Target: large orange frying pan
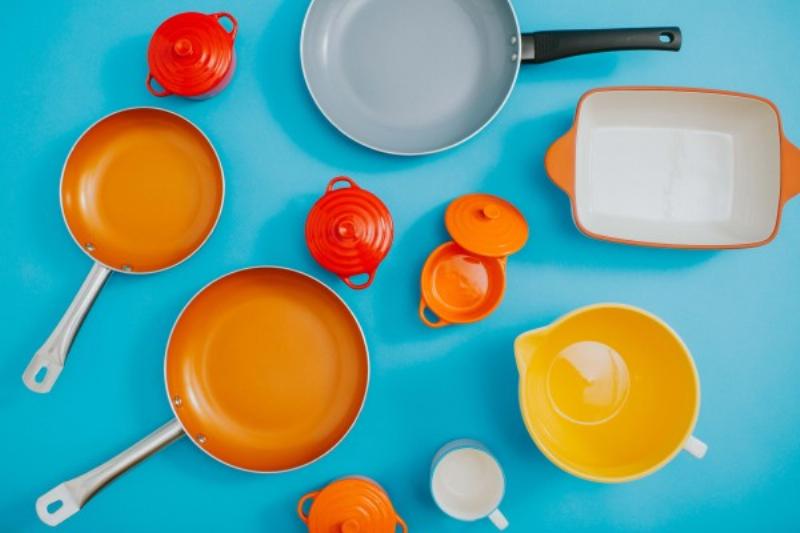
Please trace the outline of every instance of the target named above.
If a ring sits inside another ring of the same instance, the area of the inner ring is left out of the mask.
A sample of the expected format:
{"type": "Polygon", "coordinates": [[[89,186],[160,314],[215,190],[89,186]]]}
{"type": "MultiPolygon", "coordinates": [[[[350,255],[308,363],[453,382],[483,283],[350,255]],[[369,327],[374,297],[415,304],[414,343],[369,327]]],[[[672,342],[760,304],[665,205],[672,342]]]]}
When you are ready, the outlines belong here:
{"type": "Polygon", "coordinates": [[[56,525],[78,511],[99,489],[127,470],[185,433],[204,453],[229,466],[255,473],[277,473],[299,468],[323,456],[341,441],[355,422],[365,401],[369,377],[368,352],[364,335],[356,319],[344,302],[328,287],[308,275],[282,268],[263,267],[241,270],[217,279],[198,293],[181,312],[170,335],[165,358],[166,394],[176,418],[121,454],[89,472],[57,486],[36,501],[36,511],[47,525],[56,525]]]}
{"type": "Polygon", "coordinates": [[[69,348],[84,318],[111,271],[142,274],[160,271],[178,264],[193,254],[211,234],[221,211],[224,194],[224,180],[220,161],[211,143],[199,129],[182,117],[169,111],[152,108],[132,108],[108,115],[91,126],[76,142],[68,156],[62,171],[60,193],[63,218],[71,235],[80,248],[96,262],[64,315],[48,339],[35,355],[23,375],[23,381],[31,390],[41,393],[49,392],[63,368],[69,348]]]}

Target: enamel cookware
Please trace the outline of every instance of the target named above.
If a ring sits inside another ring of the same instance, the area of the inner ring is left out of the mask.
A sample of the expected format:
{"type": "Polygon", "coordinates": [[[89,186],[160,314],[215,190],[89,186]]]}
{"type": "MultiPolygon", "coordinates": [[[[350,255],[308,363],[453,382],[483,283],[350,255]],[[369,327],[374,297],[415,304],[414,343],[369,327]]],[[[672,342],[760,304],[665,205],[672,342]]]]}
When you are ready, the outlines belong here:
{"type": "Polygon", "coordinates": [[[91,126],[75,143],[66,160],[61,175],[60,196],[63,218],[74,241],[94,262],[89,274],[54,331],[35,355],[22,376],[28,389],[41,393],[49,392],[62,370],[72,341],[98,293],[112,271],[137,274],[153,273],[175,266],[189,257],[206,241],[216,224],[223,206],[224,182],[221,164],[212,144],[196,126],[175,113],[156,108],[132,108],[108,115],[91,126]]]}
{"type": "Polygon", "coordinates": [[[700,89],[646,87],[596,89],[583,96],[578,105],[573,127],[550,148],[545,160],[549,177],[570,197],[574,222],[583,233],[596,238],[638,245],[687,248],[742,248],[766,244],[777,235],[783,205],[800,192],[800,150],[784,136],[778,110],[769,100],[746,94],[700,89]]]}
{"type": "Polygon", "coordinates": [[[232,15],[224,12],[209,14],[187,12],[175,15],[162,23],[153,34],[149,45],[147,57],[150,70],[146,82],[147,89],[155,96],[162,97],[173,94],[195,99],[207,98],[217,94],[228,85],[234,73],[236,61],[234,42],[238,28],[238,23],[232,15]],[[231,27],[230,31],[221,25],[221,20],[227,20],[231,27]],[[154,86],[154,82],[160,85],[160,89],[154,86]]]}
{"type": "Polygon", "coordinates": [[[388,253],[392,243],[394,234],[393,220],[387,207],[377,196],[361,188],[351,178],[340,176],[330,181],[324,194],[314,205],[308,215],[305,228],[306,243],[312,256],[326,269],[336,274],[352,289],[365,289],[372,284],[378,267],[388,253]],[[354,280],[360,276],[367,276],[363,281],[354,280]]]}
{"type": "Polygon", "coordinates": [[[57,525],[78,511],[93,495],[116,477],[184,434],[201,450],[222,463],[241,470],[258,473],[277,473],[295,469],[317,460],[338,444],[354,424],[365,401],[369,377],[369,362],[366,342],[358,321],[343,301],[328,287],[306,274],[279,267],[256,267],[228,274],[207,285],[185,306],[174,325],[166,349],[164,372],[167,399],[175,418],[126,451],[85,474],[61,484],[36,500],[37,515],[48,525],[57,525]]]}
{"type": "Polygon", "coordinates": [[[305,19],[301,39],[302,70],[311,96],[325,117],[344,134],[361,144],[379,151],[401,155],[418,155],[444,150],[461,143],[480,131],[502,108],[514,86],[521,63],[540,63],[584,53],[617,50],[678,50],[681,45],[681,31],[676,27],[657,28],[542,32],[522,34],[510,0],[312,0],[305,19]]]}
{"type": "Polygon", "coordinates": [[[510,203],[499,197],[487,194],[476,193],[460,196],[448,206],[445,215],[445,224],[453,240],[443,244],[433,251],[424,264],[421,277],[421,298],[419,308],[419,317],[424,324],[433,328],[479,321],[493,312],[501,302],[505,293],[507,257],[521,249],[528,240],[528,226],[522,214],[510,203]]]}
{"type": "Polygon", "coordinates": [[[664,466],[683,449],[698,459],[706,455],[707,445],[692,435],[700,409],[700,383],[691,353],[681,339],[666,323],[646,311],[622,304],[598,304],[573,311],[550,325],[522,334],[516,339],[514,348],[519,372],[519,401],[523,420],[533,440],[545,456],[566,472],[588,480],[610,483],[629,481],[649,475],[664,466]]]}

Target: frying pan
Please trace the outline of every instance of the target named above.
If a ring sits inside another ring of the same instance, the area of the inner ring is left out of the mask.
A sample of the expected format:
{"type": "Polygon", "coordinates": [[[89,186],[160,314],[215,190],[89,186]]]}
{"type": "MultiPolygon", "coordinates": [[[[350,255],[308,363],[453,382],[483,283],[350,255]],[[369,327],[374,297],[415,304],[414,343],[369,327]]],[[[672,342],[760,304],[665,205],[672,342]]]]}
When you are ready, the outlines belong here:
{"type": "Polygon", "coordinates": [[[221,212],[224,195],[224,179],[220,161],[210,141],[196,126],[175,113],[155,108],[132,108],[116,112],[101,119],[84,132],[71,149],[62,170],[60,192],[62,215],[73,240],[94,262],[89,274],[62,318],[43,346],[37,352],[23,374],[23,381],[29,389],[41,393],[49,392],[61,372],[74,337],[111,271],[140,274],[156,272],[175,266],[190,257],[210,236],[221,212]]]}
{"type": "Polygon", "coordinates": [[[57,486],[36,501],[37,514],[47,525],[57,525],[78,511],[100,489],[122,473],[185,434],[209,456],[233,468],[256,473],[277,473],[299,468],[324,456],[343,439],[357,419],[365,400],[369,377],[368,351],[363,332],[349,308],[331,289],[308,275],[280,267],[255,267],[228,274],[207,285],[183,308],[170,334],[165,357],[165,380],[167,397],[175,418],[121,454],[85,474],[57,486]]]}
{"type": "Polygon", "coordinates": [[[585,53],[619,50],[680,50],[682,33],[675,27],[634,29],[551,31],[522,34],[510,0],[312,0],[306,15],[301,36],[301,63],[306,83],[313,99],[325,117],[344,134],[360,144],[379,151],[399,155],[420,155],[444,150],[466,141],[489,123],[504,105],[514,85],[521,63],[540,63],[585,53]]]}

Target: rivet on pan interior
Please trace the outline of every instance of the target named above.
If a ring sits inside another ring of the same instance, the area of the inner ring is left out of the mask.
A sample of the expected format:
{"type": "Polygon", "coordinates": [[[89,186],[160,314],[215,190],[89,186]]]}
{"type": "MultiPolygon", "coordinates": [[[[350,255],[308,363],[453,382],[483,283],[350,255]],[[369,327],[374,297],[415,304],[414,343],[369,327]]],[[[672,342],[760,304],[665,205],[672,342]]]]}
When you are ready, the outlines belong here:
{"type": "Polygon", "coordinates": [[[512,53],[511,60],[512,62],[516,62],[518,56],[515,52],[513,55],[512,53]]]}
{"type": "Polygon", "coordinates": [[[95,250],[95,246],[91,243],[86,243],[85,247],[87,250],[87,251],[91,252],[95,250]]]}
{"type": "Polygon", "coordinates": [[[202,434],[198,434],[197,436],[197,440],[201,445],[206,443],[206,436],[202,434]]]}
{"type": "Polygon", "coordinates": [[[182,399],[180,396],[176,395],[173,399],[173,402],[176,407],[181,407],[182,405],[182,399]]]}
{"type": "Polygon", "coordinates": [[[511,44],[514,45],[517,43],[517,37],[518,36],[514,35],[512,36],[511,37],[511,44]]]}
{"type": "Polygon", "coordinates": [[[131,266],[126,264],[122,266],[122,270],[125,272],[130,272],[132,271],[132,267],[131,266]]]}

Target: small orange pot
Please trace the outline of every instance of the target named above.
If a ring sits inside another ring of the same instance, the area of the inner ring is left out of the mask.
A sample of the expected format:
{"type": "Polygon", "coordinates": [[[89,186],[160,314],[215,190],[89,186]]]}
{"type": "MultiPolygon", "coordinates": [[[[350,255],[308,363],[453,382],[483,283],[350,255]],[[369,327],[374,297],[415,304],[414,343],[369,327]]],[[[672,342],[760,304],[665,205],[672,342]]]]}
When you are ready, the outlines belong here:
{"type": "Polygon", "coordinates": [[[440,246],[428,257],[422,271],[419,315],[424,324],[435,329],[457,323],[469,323],[479,321],[493,312],[502,300],[506,285],[505,269],[507,257],[523,247],[528,237],[528,229],[524,217],[513,205],[498,197],[486,194],[469,194],[461,197],[451,203],[446,212],[445,223],[453,240],[440,246]]]}
{"type": "Polygon", "coordinates": [[[308,493],[300,499],[297,510],[299,517],[307,526],[310,533],[394,533],[399,529],[404,532],[408,531],[406,524],[397,514],[388,495],[379,484],[369,479],[361,477],[349,477],[333,482],[321,490],[308,493]],[[305,507],[308,502],[312,502],[307,513],[305,507]]]}

